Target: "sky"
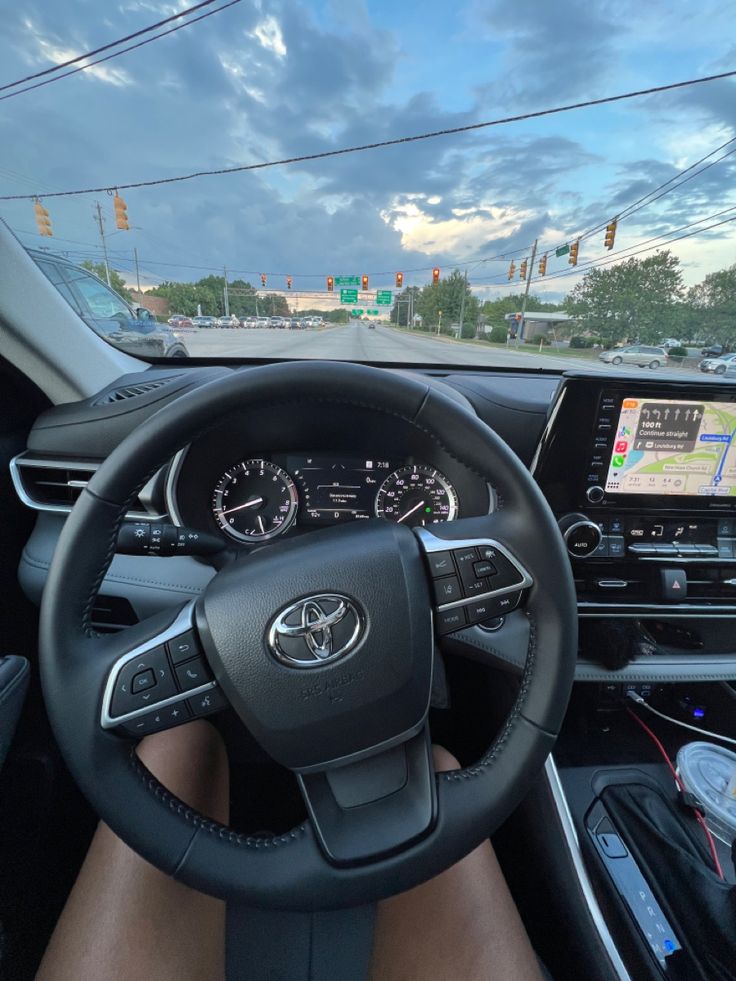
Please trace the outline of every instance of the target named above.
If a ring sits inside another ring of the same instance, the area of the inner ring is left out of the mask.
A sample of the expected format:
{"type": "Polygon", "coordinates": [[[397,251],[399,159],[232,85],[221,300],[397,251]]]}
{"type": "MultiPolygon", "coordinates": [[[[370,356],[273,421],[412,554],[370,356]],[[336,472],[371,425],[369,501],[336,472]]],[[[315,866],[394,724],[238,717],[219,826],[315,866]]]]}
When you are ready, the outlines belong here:
{"type": "MultiPolygon", "coordinates": [[[[735,69],[736,65],[736,0],[600,0],[572,0],[514,5],[498,0],[393,0],[244,0],[226,10],[107,63],[0,103],[0,194],[30,194],[159,178],[300,155],[452,127],[735,69]]],[[[268,272],[268,286],[283,288],[289,274],[296,290],[324,289],[326,275],[370,275],[370,286],[392,286],[396,270],[405,272],[405,285],[428,283],[432,266],[464,269],[481,299],[519,290],[518,265],[538,238],[542,255],[604,221],[736,134],[736,80],[724,80],[611,105],[330,159],[125,192],[131,231],[115,231],[111,196],[104,193],[46,200],[54,232],[52,240],[36,235],[32,202],[0,202],[0,214],[28,247],[43,245],[78,261],[102,255],[95,211],[100,202],[112,265],[134,283],[133,249],[137,250],[143,285],[168,279],[193,280],[222,270],[258,285],[259,272],[268,272]],[[516,260],[517,279],[508,284],[509,256],[516,260]]],[[[22,4],[1,0],[0,86],[161,20],[190,4],[152,0],[28,0],[22,4]]],[[[618,226],[615,250],[627,249],[736,204],[736,153],[618,226]]],[[[688,285],[736,261],[735,223],[673,244],[688,285]]],[[[559,300],[583,275],[552,254],[547,273],[566,275],[533,281],[534,291],[559,300]]],[[[581,244],[580,262],[606,256],[601,232],[581,244]]]]}

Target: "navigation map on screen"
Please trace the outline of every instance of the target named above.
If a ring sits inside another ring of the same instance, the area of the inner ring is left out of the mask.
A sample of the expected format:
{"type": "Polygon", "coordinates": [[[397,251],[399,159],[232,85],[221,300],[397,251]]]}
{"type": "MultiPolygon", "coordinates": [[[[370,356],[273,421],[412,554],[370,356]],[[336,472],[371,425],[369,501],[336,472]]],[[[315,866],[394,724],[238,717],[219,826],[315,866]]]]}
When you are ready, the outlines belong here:
{"type": "Polygon", "coordinates": [[[605,487],[606,493],[653,494],[693,496],[736,496],[736,403],[632,398],[623,398],[605,487]]]}

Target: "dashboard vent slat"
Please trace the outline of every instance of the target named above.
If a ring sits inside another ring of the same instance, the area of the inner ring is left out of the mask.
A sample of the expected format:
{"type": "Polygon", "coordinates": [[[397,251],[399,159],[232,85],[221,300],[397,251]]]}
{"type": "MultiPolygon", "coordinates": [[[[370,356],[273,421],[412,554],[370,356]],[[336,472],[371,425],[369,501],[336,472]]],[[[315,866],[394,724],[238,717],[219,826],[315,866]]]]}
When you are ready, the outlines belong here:
{"type": "Polygon", "coordinates": [[[166,386],[179,379],[181,375],[174,375],[119,387],[105,392],[92,404],[98,406],[114,404],[125,400],[142,396],[166,386]]]}
{"type": "MultiPolygon", "coordinates": [[[[94,474],[98,465],[93,463],[88,464],[69,461],[42,460],[20,456],[11,461],[11,474],[19,497],[28,506],[37,510],[69,512],[94,474]]],[[[139,497],[135,497],[128,514],[146,518],[149,513],[139,497]]]]}

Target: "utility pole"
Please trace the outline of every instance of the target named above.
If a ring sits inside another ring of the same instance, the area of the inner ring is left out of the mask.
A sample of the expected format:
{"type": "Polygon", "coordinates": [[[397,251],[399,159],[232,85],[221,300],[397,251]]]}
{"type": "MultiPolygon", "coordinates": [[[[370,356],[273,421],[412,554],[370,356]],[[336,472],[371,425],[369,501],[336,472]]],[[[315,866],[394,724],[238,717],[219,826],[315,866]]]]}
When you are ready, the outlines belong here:
{"type": "Polygon", "coordinates": [[[223,267],[224,273],[224,313],[226,317],[230,315],[229,303],[228,286],[227,275],[227,271],[226,267],[223,267]]]}
{"type": "Polygon", "coordinates": [[[96,202],[97,220],[102,244],[106,277],[107,284],[110,288],[111,286],[110,274],[107,253],[106,242],[104,232],[104,226],[100,202],[96,202]]]}
{"type": "Polygon", "coordinates": [[[438,312],[438,323],[437,334],[439,337],[441,330],[441,322],[442,312],[440,309],[438,312]]]}
{"type": "Polygon", "coordinates": [[[141,291],[139,271],[137,248],[134,248],[134,257],[136,274],[137,286],[137,290],[140,295],[141,291]]]}
{"type": "Polygon", "coordinates": [[[467,287],[467,268],[464,273],[463,289],[461,301],[460,320],[460,328],[459,337],[462,338],[463,331],[464,315],[467,287]]]}
{"type": "Polygon", "coordinates": [[[535,239],[532,252],[523,300],[521,314],[520,328],[517,334],[517,343],[522,339],[525,332],[525,317],[527,300],[530,288],[531,279],[533,272],[538,243],[538,239],[535,239]]]}

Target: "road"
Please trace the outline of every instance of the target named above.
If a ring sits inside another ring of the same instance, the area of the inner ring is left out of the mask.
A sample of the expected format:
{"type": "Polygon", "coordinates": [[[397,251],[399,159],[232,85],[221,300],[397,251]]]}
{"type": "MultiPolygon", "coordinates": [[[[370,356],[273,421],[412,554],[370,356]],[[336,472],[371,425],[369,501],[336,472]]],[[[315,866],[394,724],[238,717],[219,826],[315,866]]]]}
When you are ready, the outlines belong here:
{"type": "MultiPolygon", "coordinates": [[[[193,357],[219,357],[316,359],[349,360],[388,363],[435,365],[453,364],[486,367],[568,370],[575,369],[611,375],[631,374],[647,377],[658,374],[648,369],[623,366],[614,367],[595,360],[544,353],[521,352],[433,337],[419,332],[409,333],[386,327],[369,328],[365,322],[353,321],[349,325],[299,331],[272,329],[199,329],[183,330],[179,334],[193,357]]],[[[689,369],[675,369],[678,376],[694,374],[689,369]]],[[[707,377],[695,371],[702,380],[707,377]]]]}

